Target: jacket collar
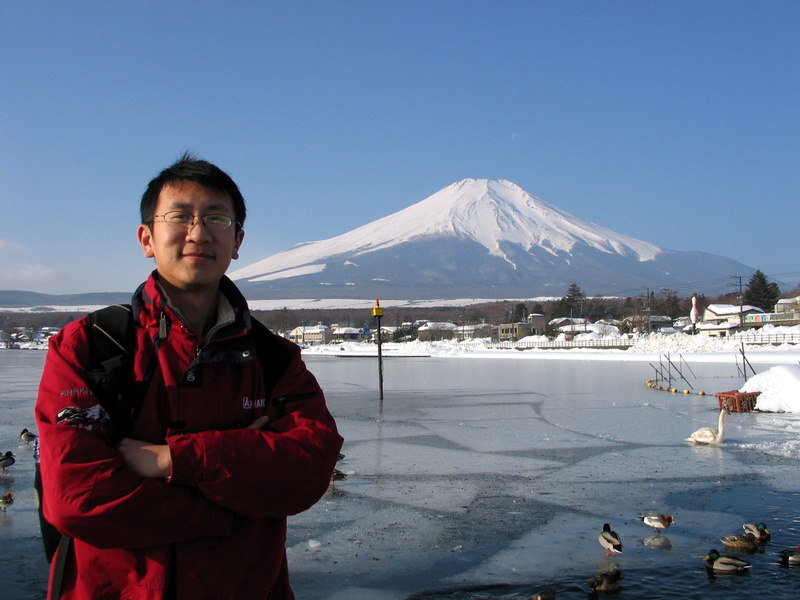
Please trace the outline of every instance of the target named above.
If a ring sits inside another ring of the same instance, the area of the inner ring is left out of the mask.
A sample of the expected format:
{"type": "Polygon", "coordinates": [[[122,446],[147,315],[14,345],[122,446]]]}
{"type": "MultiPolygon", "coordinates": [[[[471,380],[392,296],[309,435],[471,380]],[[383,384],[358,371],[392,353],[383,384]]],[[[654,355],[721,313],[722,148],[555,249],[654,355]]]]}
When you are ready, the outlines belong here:
{"type": "MultiPolygon", "coordinates": [[[[215,337],[229,337],[241,334],[252,328],[252,324],[248,306],[246,300],[238,288],[227,276],[223,276],[219,285],[220,299],[217,324],[212,328],[208,339],[215,337]]],[[[150,315],[146,320],[157,324],[162,313],[167,313],[172,319],[180,319],[179,312],[169,304],[169,300],[158,284],[158,273],[154,270],[145,282],[141,284],[134,294],[131,303],[134,317],[139,325],[144,325],[140,317],[145,314],[150,315]]]]}

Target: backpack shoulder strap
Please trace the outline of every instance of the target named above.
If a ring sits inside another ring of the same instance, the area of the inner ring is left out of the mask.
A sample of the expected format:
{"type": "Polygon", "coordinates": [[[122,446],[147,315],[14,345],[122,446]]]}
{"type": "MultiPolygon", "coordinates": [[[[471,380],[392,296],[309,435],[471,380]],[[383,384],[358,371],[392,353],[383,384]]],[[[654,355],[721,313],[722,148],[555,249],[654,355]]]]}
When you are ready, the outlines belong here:
{"type": "Polygon", "coordinates": [[[132,311],[130,305],[112,305],[88,314],[88,334],[90,349],[90,365],[87,371],[88,383],[110,418],[112,443],[116,443],[126,435],[137,415],[142,400],[139,386],[134,384],[132,373],[132,360],[134,337],[132,311]]]}
{"type": "MultiPolygon", "coordinates": [[[[287,345],[287,341],[271,332],[265,325],[253,318],[253,329],[257,358],[260,362],[264,378],[267,397],[270,398],[275,385],[284,374],[296,354],[290,350],[291,345],[287,345]]],[[[289,404],[293,402],[307,400],[316,394],[312,391],[303,392],[301,393],[289,394],[271,398],[275,408],[276,418],[281,418],[287,414],[289,404]]]]}
{"type": "Polygon", "coordinates": [[[257,357],[260,362],[264,376],[266,388],[268,395],[288,367],[293,357],[278,337],[256,318],[252,317],[252,326],[257,357]]]}

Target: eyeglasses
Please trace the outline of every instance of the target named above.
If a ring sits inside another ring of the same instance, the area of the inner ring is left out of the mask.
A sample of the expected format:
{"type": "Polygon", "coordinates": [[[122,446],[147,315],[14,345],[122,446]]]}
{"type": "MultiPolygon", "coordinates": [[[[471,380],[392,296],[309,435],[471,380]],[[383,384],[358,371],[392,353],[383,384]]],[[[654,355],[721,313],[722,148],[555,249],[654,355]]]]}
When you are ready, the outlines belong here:
{"type": "Polygon", "coordinates": [[[190,229],[196,224],[198,220],[201,220],[205,226],[211,229],[218,229],[220,230],[229,228],[234,222],[232,218],[228,216],[220,214],[213,214],[198,216],[182,211],[171,211],[158,215],[153,215],[153,219],[157,218],[161,218],[163,222],[176,226],[190,229]]]}

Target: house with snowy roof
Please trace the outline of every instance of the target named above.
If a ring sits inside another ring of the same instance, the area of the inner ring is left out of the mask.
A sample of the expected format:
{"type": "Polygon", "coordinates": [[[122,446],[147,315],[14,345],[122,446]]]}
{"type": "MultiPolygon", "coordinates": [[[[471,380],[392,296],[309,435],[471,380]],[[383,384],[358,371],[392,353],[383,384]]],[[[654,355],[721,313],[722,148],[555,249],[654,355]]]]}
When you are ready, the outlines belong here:
{"type": "Polygon", "coordinates": [[[774,308],[774,312],[778,314],[793,313],[800,312],[800,296],[792,298],[779,299],[774,308]]]}
{"type": "Polygon", "coordinates": [[[303,326],[295,327],[289,334],[289,339],[298,345],[305,346],[327,344],[330,339],[330,328],[322,323],[312,326],[303,326]]]}
{"type": "Polygon", "coordinates": [[[452,339],[455,335],[455,331],[457,326],[453,323],[447,322],[435,322],[429,321],[420,326],[416,333],[420,341],[435,341],[447,339],[452,339]]]}
{"type": "Polygon", "coordinates": [[[460,340],[480,339],[491,338],[493,329],[492,325],[488,323],[480,323],[478,324],[467,324],[457,325],[455,332],[455,337],[460,340]]]}
{"type": "Polygon", "coordinates": [[[331,333],[331,340],[334,342],[350,341],[363,339],[365,333],[363,329],[354,327],[344,326],[333,326],[331,333]]]}
{"type": "Polygon", "coordinates": [[[763,314],[765,312],[761,308],[750,305],[710,304],[704,309],[702,322],[698,323],[696,326],[697,333],[703,335],[721,337],[727,336],[738,331],[744,326],[749,315],[763,314]]]}
{"type": "Polygon", "coordinates": [[[645,332],[653,332],[658,331],[663,328],[667,328],[673,326],[673,321],[668,315],[646,315],[638,314],[625,317],[622,321],[622,327],[628,331],[645,332]]]}
{"type": "Polygon", "coordinates": [[[780,326],[791,326],[800,324],[800,297],[793,298],[779,299],[771,313],[755,314],[747,315],[744,320],[745,326],[759,326],[768,324],[780,326]]]}

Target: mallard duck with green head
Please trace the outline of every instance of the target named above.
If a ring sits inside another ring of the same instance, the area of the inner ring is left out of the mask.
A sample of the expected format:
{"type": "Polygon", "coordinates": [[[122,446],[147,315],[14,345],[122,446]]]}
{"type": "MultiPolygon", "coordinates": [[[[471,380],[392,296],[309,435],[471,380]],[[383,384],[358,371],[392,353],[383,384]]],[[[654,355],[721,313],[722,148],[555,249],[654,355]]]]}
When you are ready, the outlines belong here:
{"type": "Polygon", "coordinates": [[[7,472],[7,468],[15,464],[15,455],[11,451],[7,451],[4,455],[0,456],[0,467],[3,473],[7,472]]]}
{"type": "Polygon", "coordinates": [[[727,573],[740,573],[752,567],[750,563],[737,557],[726,555],[722,555],[715,549],[711,549],[704,558],[705,563],[707,568],[716,572],[727,573]]]}
{"type": "Polygon", "coordinates": [[[31,432],[25,427],[21,432],[19,437],[27,446],[38,437],[35,433],[31,432]]]}
{"type": "Polygon", "coordinates": [[[771,540],[771,534],[766,524],[762,522],[761,523],[755,524],[747,523],[743,524],[743,528],[745,532],[752,533],[758,542],[765,542],[771,540]]]}
{"type": "Polygon", "coordinates": [[[622,553],[622,545],[620,537],[616,532],[611,530],[610,524],[605,523],[602,531],[598,538],[599,543],[605,549],[605,556],[609,556],[622,553]]]}

